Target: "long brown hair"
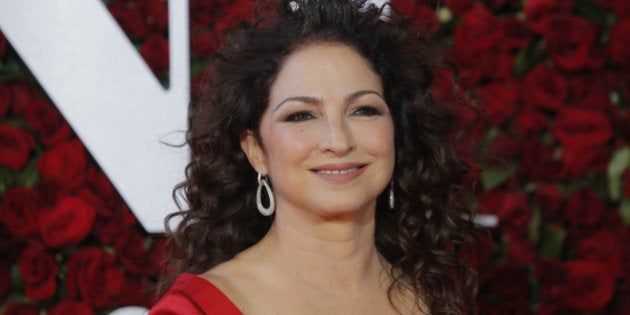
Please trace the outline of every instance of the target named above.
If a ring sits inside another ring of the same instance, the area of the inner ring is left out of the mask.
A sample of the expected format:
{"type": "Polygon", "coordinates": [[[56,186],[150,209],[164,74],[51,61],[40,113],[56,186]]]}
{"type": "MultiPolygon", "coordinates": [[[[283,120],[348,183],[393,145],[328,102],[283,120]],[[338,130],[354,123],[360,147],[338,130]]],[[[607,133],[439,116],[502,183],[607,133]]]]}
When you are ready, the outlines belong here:
{"type": "Polygon", "coordinates": [[[243,24],[229,43],[213,59],[214,70],[207,79],[206,96],[192,105],[187,141],[193,155],[186,171],[187,179],[177,187],[186,197],[188,205],[166,219],[178,217],[182,220],[177,227],[168,233],[178,255],[173,260],[179,272],[202,273],[258,242],[268,230],[274,217],[263,217],[257,212],[255,203],[256,175],[241,149],[239,134],[246,129],[257,131],[260,118],[267,105],[270,88],[285,58],[298,47],[316,42],[337,42],[353,47],[367,59],[382,79],[386,100],[391,112],[395,127],[396,164],[393,176],[396,199],[394,211],[389,210],[385,196],[380,196],[377,203],[375,242],[380,254],[391,264],[394,281],[389,294],[397,287],[403,286],[415,292],[418,301],[428,305],[432,314],[475,314],[474,299],[476,288],[475,274],[460,257],[459,252],[473,241],[475,229],[468,208],[463,205],[461,183],[467,168],[457,156],[452,134],[454,119],[450,107],[436,101],[430,91],[433,69],[443,65],[441,56],[428,39],[409,30],[409,22],[392,10],[386,17],[381,9],[364,1],[341,0],[279,1],[276,15],[264,17],[254,24],[243,24]]]}

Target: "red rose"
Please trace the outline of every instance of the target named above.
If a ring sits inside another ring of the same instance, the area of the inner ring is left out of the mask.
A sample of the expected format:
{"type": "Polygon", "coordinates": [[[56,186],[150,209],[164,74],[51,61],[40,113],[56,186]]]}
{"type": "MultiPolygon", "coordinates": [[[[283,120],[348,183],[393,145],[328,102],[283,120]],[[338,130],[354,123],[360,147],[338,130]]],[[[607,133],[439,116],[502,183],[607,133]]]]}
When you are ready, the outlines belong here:
{"type": "Polygon", "coordinates": [[[557,179],[559,171],[560,164],[555,161],[553,155],[554,153],[551,147],[538,138],[530,138],[530,139],[520,142],[520,162],[518,165],[517,177],[522,178],[529,178],[534,181],[547,181],[557,179]]]}
{"type": "Polygon", "coordinates": [[[0,84],[0,118],[4,117],[7,113],[9,109],[11,102],[12,98],[11,91],[8,86],[4,85],[1,81],[0,84]]]}
{"type": "Polygon", "coordinates": [[[528,108],[519,112],[514,119],[513,125],[514,125],[518,134],[519,138],[524,139],[528,138],[532,135],[536,135],[541,131],[546,129],[548,125],[547,116],[540,111],[539,109],[535,108],[528,108]]]}
{"type": "Polygon", "coordinates": [[[509,238],[507,247],[508,253],[507,253],[509,261],[513,263],[521,265],[524,264],[528,264],[534,262],[537,256],[537,254],[531,242],[524,237],[514,236],[509,238]]]}
{"type": "Polygon", "coordinates": [[[41,237],[48,246],[53,247],[59,247],[78,244],[89,234],[95,217],[95,212],[92,206],[82,200],[75,197],[65,197],[60,201],[48,212],[44,216],[40,222],[40,227],[41,237]]]}
{"type": "Polygon", "coordinates": [[[595,192],[589,188],[584,188],[573,193],[569,199],[565,208],[565,215],[569,221],[574,226],[580,226],[591,227],[595,225],[599,222],[606,207],[605,203],[595,195],[595,192]]]}
{"type": "Polygon", "coordinates": [[[143,17],[141,11],[128,8],[126,2],[113,2],[107,7],[110,13],[120,25],[127,36],[135,38],[145,38],[151,31],[149,27],[145,22],[143,17]]]}
{"type": "Polygon", "coordinates": [[[464,14],[467,11],[474,5],[475,1],[473,0],[440,0],[445,3],[453,14],[458,15],[464,14]]]}
{"type": "Polygon", "coordinates": [[[153,303],[152,298],[148,293],[150,290],[148,282],[146,278],[138,277],[129,277],[129,276],[124,279],[125,281],[121,292],[116,301],[121,305],[130,305],[145,306],[149,307],[153,303]]]}
{"type": "Polygon", "coordinates": [[[2,197],[2,208],[0,208],[0,220],[7,228],[11,232],[21,236],[26,237],[37,234],[40,217],[40,210],[41,206],[39,193],[31,188],[21,187],[14,187],[7,191],[2,197]]]}
{"type": "Polygon", "coordinates": [[[217,34],[224,34],[236,27],[240,22],[251,19],[252,13],[256,11],[255,3],[252,1],[248,1],[242,2],[230,2],[229,5],[226,3],[224,8],[222,8],[223,13],[220,15],[216,15],[219,19],[215,22],[214,27],[217,34]]]}
{"type": "Polygon", "coordinates": [[[609,272],[614,276],[620,276],[622,271],[622,259],[621,261],[622,250],[618,236],[607,230],[601,230],[581,240],[578,245],[577,256],[581,259],[598,263],[604,265],[609,272]]]}
{"type": "Polygon", "coordinates": [[[602,44],[595,42],[589,51],[585,67],[586,68],[591,70],[600,72],[603,71],[604,65],[606,64],[608,57],[608,46],[600,45],[602,44]]]}
{"type": "MultiPolygon", "coordinates": [[[[480,235],[482,234],[476,236],[472,245],[462,247],[458,254],[458,255],[461,260],[466,262],[467,266],[474,270],[480,270],[485,268],[490,265],[490,260],[492,256],[492,253],[495,249],[495,245],[490,235],[480,235]]],[[[160,239],[163,243],[163,257],[167,257],[167,248],[165,239],[160,239]]]]}
{"type": "Polygon", "coordinates": [[[19,170],[23,168],[29,160],[31,151],[35,148],[35,142],[31,135],[26,131],[6,125],[0,124],[0,166],[4,166],[14,170],[19,170]]]}
{"type": "Polygon", "coordinates": [[[14,82],[9,85],[11,90],[12,99],[11,110],[14,114],[19,115],[23,115],[30,102],[40,95],[35,87],[22,82],[14,82]]]}
{"type": "Polygon", "coordinates": [[[98,238],[102,242],[106,244],[113,244],[121,233],[136,224],[137,224],[137,220],[133,214],[123,202],[119,201],[107,217],[101,215],[97,216],[91,233],[98,238]]]}
{"type": "Polygon", "coordinates": [[[598,85],[595,87],[588,88],[588,94],[584,95],[580,100],[576,100],[576,107],[584,109],[588,109],[598,111],[610,117],[611,123],[617,122],[622,114],[618,106],[612,103],[609,98],[611,93],[615,92],[615,88],[610,88],[598,85]]]}
{"type": "Polygon", "coordinates": [[[502,201],[497,213],[500,225],[508,234],[515,235],[521,235],[526,232],[532,217],[532,212],[526,200],[526,196],[520,191],[512,191],[510,192],[505,192],[502,197],[502,201]]]}
{"type": "Polygon", "coordinates": [[[71,140],[60,143],[49,150],[43,153],[38,162],[37,168],[44,181],[55,185],[59,188],[70,190],[76,188],[82,181],[85,175],[87,160],[85,149],[78,139],[71,139],[71,140]]]}
{"type": "Polygon", "coordinates": [[[535,68],[525,77],[524,86],[526,93],[525,102],[533,107],[540,107],[553,110],[557,110],[562,107],[569,93],[567,82],[563,75],[557,71],[553,71],[541,64],[535,68]]]}
{"type": "Polygon", "coordinates": [[[575,107],[589,108],[601,110],[605,112],[610,112],[614,110],[615,106],[610,103],[609,98],[610,93],[616,90],[620,80],[620,77],[608,72],[600,72],[598,75],[597,80],[593,80],[592,73],[590,74],[572,75],[568,77],[569,88],[571,97],[569,101],[577,106],[575,107]]]}
{"type": "Polygon", "coordinates": [[[94,313],[92,309],[86,304],[82,302],[77,302],[69,300],[62,300],[53,307],[48,311],[48,315],[64,315],[68,314],[79,315],[93,315],[94,313]]]}
{"type": "Polygon", "coordinates": [[[589,21],[572,15],[552,15],[547,19],[548,29],[545,35],[545,43],[552,59],[560,68],[571,71],[580,69],[588,64],[590,52],[595,42],[596,34],[594,27],[589,21]]]}
{"type": "Polygon", "coordinates": [[[619,18],[627,19],[630,18],[630,3],[626,0],[613,0],[613,8],[616,14],[619,18]]]}
{"type": "Polygon", "coordinates": [[[6,306],[4,310],[3,315],[39,315],[40,313],[38,309],[35,305],[31,304],[23,303],[9,302],[6,306]]]}
{"type": "Polygon", "coordinates": [[[495,292],[501,296],[501,298],[506,298],[526,295],[529,290],[528,280],[526,270],[518,265],[508,264],[503,263],[496,266],[490,271],[490,286],[494,289],[493,292],[495,292]]]}
{"type": "Polygon", "coordinates": [[[625,74],[621,76],[622,77],[618,79],[621,91],[623,97],[630,99],[630,73],[625,73],[625,74]]]}
{"type": "Polygon", "coordinates": [[[523,21],[513,16],[503,17],[500,21],[500,26],[503,30],[503,36],[501,40],[500,38],[500,43],[499,47],[504,50],[511,53],[518,50],[524,49],[528,46],[530,42],[531,32],[526,26],[523,21]]]}
{"type": "Polygon", "coordinates": [[[486,154],[486,162],[490,167],[495,168],[501,168],[505,167],[509,165],[514,161],[516,157],[518,152],[518,148],[516,143],[511,138],[506,135],[502,133],[495,137],[490,145],[486,154]]]}
{"type": "Polygon", "coordinates": [[[566,306],[579,310],[586,311],[601,311],[611,299],[614,291],[615,279],[605,266],[597,263],[580,260],[565,262],[564,267],[567,272],[565,303],[566,306]]]}
{"type": "Polygon", "coordinates": [[[107,253],[100,248],[88,247],[83,247],[68,259],[67,268],[66,287],[70,298],[74,300],[81,299],[90,306],[97,308],[112,307],[118,305],[119,296],[124,288],[125,280],[122,268],[117,264],[114,256],[107,253]]]}
{"type": "Polygon", "coordinates": [[[448,70],[442,69],[435,69],[433,75],[433,79],[431,87],[431,93],[435,99],[439,102],[449,104],[455,104],[460,103],[464,96],[461,89],[456,89],[455,87],[456,85],[453,72],[448,70]]]}
{"type": "Polygon", "coordinates": [[[46,100],[42,99],[36,99],[29,103],[24,112],[25,119],[32,128],[37,131],[43,144],[46,146],[51,146],[68,138],[71,134],[71,129],[61,114],[53,104],[46,100]]]}
{"type": "Polygon", "coordinates": [[[594,147],[580,148],[576,148],[566,147],[562,149],[561,158],[562,165],[561,170],[563,177],[570,178],[579,178],[588,173],[607,170],[606,169],[610,160],[610,150],[605,146],[592,146],[594,147]]]}
{"type": "Polygon", "coordinates": [[[496,45],[498,40],[502,35],[502,30],[499,26],[499,20],[489,11],[484,7],[480,5],[474,7],[463,15],[460,23],[455,30],[453,35],[455,47],[459,49],[484,50],[496,45]]]}
{"type": "Polygon", "coordinates": [[[541,214],[543,218],[546,222],[555,223],[560,223],[564,219],[562,216],[562,211],[565,200],[563,196],[557,187],[551,184],[542,184],[537,190],[534,194],[534,199],[536,203],[541,209],[541,214]]]}
{"type": "Polygon", "coordinates": [[[98,215],[101,216],[110,217],[115,214],[115,208],[119,200],[115,189],[105,174],[101,171],[95,168],[89,168],[86,174],[84,182],[76,191],[75,195],[92,205],[98,215]]]}
{"type": "Polygon", "coordinates": [[[153,261],[154,258],[146,248],[146,241],[143,236],[132,230],[128,230],[116,240],[115,246],[118,256],[128,271],[137,275],[155,275],[160,271],[156,268],[160,266],[153,261]]]}
{"type": "Polygon", "coordinates": [[[190,29],[196,31],[196,30],[205,28],[212,24],[215,19],[216,12],[219,12],[216,7],[217,5],[216,1],[212,0],[211,2],[207,3],[203,3],[197,0],[189,0],[190,24],[190,29]]]}
{"type": "Polygon", "coordinates": [[[140,14],[144,19],[145,24],[155,32],[162,32],[167,31],[168,25],[168,10],[166,1],[154,0],[139,0],[133,8],[133,10],[138,10],[140,14]]]}
{"type": "Polygon", "coordinates": [[[56,276],[60,270],[53,256],[45,252],[41,249],[37,249],[32,247],[28,247],[22,251],[18,264],[19,270],[24,283],[24,289],[27,296],[31,299],[38,301],[44,300],[53,296],[57,288],[56,276]]]}
{"type": "Polygon", "coordinates": [[[492,83],[481,87],[476,91],[481,100],[481,103],[486,112],[491,123],[496,126],[504,124],[513,113],[516,108],[520,107],[520,96],[518,84],[514,81],[509,81],[501,83],[492,83]]]}
{"type": "Polygon", "coordinates": [[[612,9],[612,5],[615,0],[595,0],[595,3],[599,6],[605,9],[612,9]]]}
{"type": "Polygon", "coordinates": [[[5,257],[1,257],[0,260],[0,301],[3,301],[6,296],[11,289],[12,285],[11,272],[12,263],[5,257]]]}
{"type": "Polygon", "coordinates": [[[8,46],[8,42],[5,36],[1,31],[0,33],[0,57],[3,57],[6,53],[8,46]]]}
{"type": "Polygon", "coordinates": [[[605,114],[598,110],[564,107],[558,114],[555,119],[552,130],[552,135],[566,147],[573,148],[586,148],[606,143],[612,136],[612,128],[610,120],[605,114]]]}
{"type": "Polygon", "coordinates": [[[532,213],[526,201],[526,197],[521,191],[503,191],[496,189],[486,192],[479,197],[479,209],[480,213],[497,213],[500,228],[511,236],[520,236],[526,231],[532,216],[532,213]]]}
{"type": "Polygon", "coordinates": [[[440,22],[432,9],[424,5],[413,3],[409,1],[405,0],[394,0],[390,2],[397,10],[402,15],[409,18],[415,22],[420,28],[423,33],[430,32],[434,32],[438,30],[440,26],[440,22]]]}
{"type": "Polygon", "coordinates": [[[467,48],[454,50],[454,60],[460,72],[460,84],[464,87],[471,87],[477,85],[483,78],[489,78],[498,79],[502,81],[508,80],[512,75],[514,56],[504,50],[497,47],[493,47],[489,49],[471,49],[467,48]]]}
{"type": "Polygon", "coordinates": [[[412,17],[416,22],[421,29],[421,32],[426,33],[433,33],[438,31],[440,27],[440,22],[434,10],[429,7],[425,5],[421,5],[416,7],[413,13],[412,17]]]}
{"type": "Polygon", "coordinates": [[[623,20],[616,24],[612,29],[610,34],[611,40],[609,48],[611,56],[621,64],[624,66],[630,66],[630,44],[627,39],[627,36],[630,32],[630,19],[626,20],[623,20]]]}
{"type": "Polygon", "coordinates": [[[624,240],[621,244],[622,248],[622,278],[625,283],[630,283],[630,242],[627,242],[628,239],[630,239],[630,229],[625,228],[621,233],[621,239],[624,240]]]}
{"type": "Polygon", "coordinates": [[[156,75],[161,76],[164,71],[168,70],[169,66],[169,44],[167,39],[163,36],[159,34],[153,34],[148,36],[140,48],[140,54],[151,69],[156,75]]]}
{"type": "Polygon", "coordinates": [[[536,262],[534,273],[537,280],[543,287],[543,295],[545,295],[549,298],[558,300],[564,293],[562,287],[566,280],[566,271],[561,263],[557,260],[545,259],[541,259],[536,262]]]}
{"type": "Polygon", "coordinates": [[[525,5],[525,23],[535,32],[540,34],[548,32],[548,26],[545,18],[556,13],[569,12],[573,6],[573,0],[547,1],[549,0],[528,0],[525,5]]]}
{"type": "Polygon", "coordinates": [[[205,30],[205,31],[196,32],[192,34],[190,43],[192,55],[198,58],[205,58],[209,57],[213,55],[217,49],[219,45],[219,40],[217,35],[213,31],[209,31],[205,30]]]}

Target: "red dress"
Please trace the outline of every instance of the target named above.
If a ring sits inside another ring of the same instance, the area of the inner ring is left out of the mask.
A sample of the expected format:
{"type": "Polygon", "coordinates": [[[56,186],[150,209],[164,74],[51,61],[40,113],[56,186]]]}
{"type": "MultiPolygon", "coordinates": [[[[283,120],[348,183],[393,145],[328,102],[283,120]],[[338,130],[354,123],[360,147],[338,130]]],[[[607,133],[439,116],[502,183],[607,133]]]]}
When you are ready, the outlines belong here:
{"type": "Polygon", "coordinates": [[[211,315],[242,315],[242,313],[229,299],[226,295],[210,282],[196,275],[187,273],[182,273],[175,281],[169,290],[157,303],[149,312],[149,315],[186,314],[195,315],[200,315],[204,314],[211,315]]]}

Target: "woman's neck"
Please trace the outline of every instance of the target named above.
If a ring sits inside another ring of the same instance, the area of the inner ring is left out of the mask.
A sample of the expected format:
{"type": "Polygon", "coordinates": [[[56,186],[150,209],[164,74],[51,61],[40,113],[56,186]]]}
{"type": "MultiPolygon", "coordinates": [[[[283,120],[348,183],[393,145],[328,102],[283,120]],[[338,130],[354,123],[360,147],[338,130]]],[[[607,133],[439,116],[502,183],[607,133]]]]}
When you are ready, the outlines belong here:
{"type": "MultiPolygon", "coordinates": [[[[296,212],[277,212],[274,223],[269,232],[257,246],[265,254],[265,258],[270,263],[270,267],[275,268],[283,274],[296,280],[309,282],[313,285],[346,290],[357,290],[365,287],[366,282],[385,282],[388,278],[385,266],[376,249],[374,239],[374,214],[367,212],[361,212],[360,217],[352,214],[314,218],[302,215],[296,212]]],[[[384,283],[385,288],[390,283],[384,283]]]]}

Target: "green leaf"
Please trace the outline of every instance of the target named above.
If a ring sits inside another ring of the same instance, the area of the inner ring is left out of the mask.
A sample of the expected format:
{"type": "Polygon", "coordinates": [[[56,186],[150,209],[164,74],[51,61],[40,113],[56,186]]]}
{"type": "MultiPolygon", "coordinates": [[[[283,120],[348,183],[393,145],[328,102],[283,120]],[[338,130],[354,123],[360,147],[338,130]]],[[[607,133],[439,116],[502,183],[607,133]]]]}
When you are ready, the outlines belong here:
{"type": "Polygon", "coordinates": [[[28,163],[19,173],[15,179],[14,185],[18,186],[22,186],[31,188],[35,186],[39,179],[39,175],[37,171],[37,163],[39,159],[38,156],[30,159],[28,163]]]}
{"type": "Polygon", "coordinates": [[[626,170],[630,164],[630,147],[625,146],[618,149],[614,152],[610,162],[608,166],[607,172],[608,176],[608,192],[611,200],[616,201],[620,199],[623,186],[622,188],[621,178],[623,174],[626,170]]]}
{"type": "Polygon", "coordinates": [[[545,53],[543,45],[541,41],[533,41],[528,47],[524,49],[519,51],[516,56],[514,62],[514,72],[517,77],[520,77],[524,75],[537,65],[541,61],[544,59],[544,55],[545,53]]]}
{"type": "Polygon", "coordinates": [[[630,226],[630,200],[624,198],[621,203],[619,209],[621,218],[626,226],[630,226]]]}
{"type": "Polygon", "coordinates": [[[608,12],[591,0],[576,0],[574,3],[574,9],[577,15],[581,16],[589,20],[594,23],[602,25],[606,23],[607,13],[608,12]]]}
{"type": "Polygon", "coordinates": [[[29,131],[30,127],[24,118],[16,116],[10,116],[8,117],[7,117],[1,121],[2,124],[7,125],[14,128],[19,128],[24,129],[29,131]]]}
{"type": "Polygon", "coordinates": [[[540,208],[536,207],[532,209],[532,217],[530,223],[528,227],[528,239],[534,244],[538,243],[540,239],[541,235],[541,230],[542,218],[540,208]]]}
{"type": "Polygon", "coordinates": [[[480,176],[482,184],[486,190],[490,190],[498,186],[503,183],[508,179],[513,176],[516,171],[517,167],[516,165],[512,165],[508,167],[501,169],[485,169],[481,172],[480,176]]]}
{"type": "Polygon", "coordinates": [[[542,257],[560,259],[562,254],[563,250],[564,241],[566,237],[566,231],[562,228],[551,225],[543,225],[541,228],[541,232],[539,246],[539,253],[542,257]]]}

